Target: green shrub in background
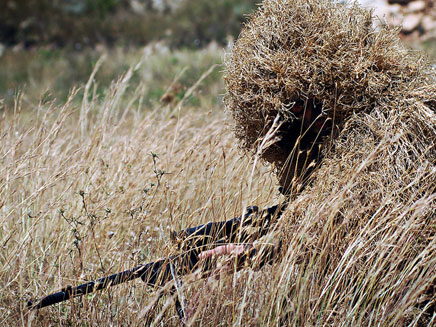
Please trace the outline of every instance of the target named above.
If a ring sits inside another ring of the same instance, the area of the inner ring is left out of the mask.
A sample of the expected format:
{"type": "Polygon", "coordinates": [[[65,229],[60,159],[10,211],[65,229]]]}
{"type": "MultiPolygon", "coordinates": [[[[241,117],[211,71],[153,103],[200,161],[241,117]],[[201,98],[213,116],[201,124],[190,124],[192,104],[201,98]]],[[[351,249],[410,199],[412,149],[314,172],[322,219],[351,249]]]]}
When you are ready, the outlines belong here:
{"type": "Polygon", "coordinates": [[[256,1],[250,0],[218,0],[214,1],[202,0],[164,1],[142,0],[6,0],[0,2],[0,43],[10,46],[20,44],[26,47],[45,45],[58,46],[74,45],[78,49],[88,45],[93,46],[98,43],[103,43],[107,45],[143,45],[154,40],[168,39],[171,46],[202,46],[214,40],[224,45],[227,35],[238,36],[244,18],[255,6],[256,1]]]}
{"type": "Polygon", "coordinates": [[[7,0],[0,3],[0,43],[7,45],[13,45],[20,44],[26,47],[32,46],[49,45],[57,46],[74,45],[84,46],[99,43],[110,44],[115,37],[119,37],[118,29],[122,31],[126,20],[140,21],[134,14],[129,12],[129,0],[29,0],[7,0]]]}

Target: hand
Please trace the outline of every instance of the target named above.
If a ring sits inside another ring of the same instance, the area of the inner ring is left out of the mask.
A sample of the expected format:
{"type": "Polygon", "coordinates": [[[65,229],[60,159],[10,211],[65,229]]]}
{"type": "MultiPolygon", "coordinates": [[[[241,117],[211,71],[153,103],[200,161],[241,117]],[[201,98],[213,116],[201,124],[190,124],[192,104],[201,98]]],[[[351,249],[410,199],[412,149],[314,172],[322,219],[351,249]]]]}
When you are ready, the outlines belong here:
{"type": "Polygon", "coordinates": [[[231,254],[238,255],[244,252],[245,248],[244,245],[229,244],[225,245],[219,246],[211,250],[203,251],[199,254],[199,259],[201,260],[212,257],[212,256],[219,255],[219,256],[231,254]]]}

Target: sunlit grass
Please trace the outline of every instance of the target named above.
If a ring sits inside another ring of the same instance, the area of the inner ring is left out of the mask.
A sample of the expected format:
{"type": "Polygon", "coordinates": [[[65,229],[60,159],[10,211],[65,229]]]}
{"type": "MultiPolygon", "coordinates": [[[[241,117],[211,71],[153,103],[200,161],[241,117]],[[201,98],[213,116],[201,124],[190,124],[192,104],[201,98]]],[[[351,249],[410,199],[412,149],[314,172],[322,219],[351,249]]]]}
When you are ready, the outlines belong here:
{"type": "MultiPolygon", "coordinates": [[[[0,238],[2,249],[0,256],[0,278],[4,290],[0,297],[1,325],[24,325],[28,323],[44,325],[69,324],[76,325],[115,324],[144,325],[140,313],[155,296],[139,280],[81,299],[46,308],[36,315],[26,310],[26,300],[53,292],[62,287],[116,272],[170,254],[169,232],[204,222],[229,218],[241,214],[243,206],[254,203],[262,206],[277,201],[276,183],[265,168],[256,168],[250,195],[245,192],[250,175],[249,161],[241,157],[222,109],[217,107],[219,90],[216,85],[213,94],[201,92],[202,84],[190,90],[192,97],[199,97],[200,106],[190,105],[190,100],[165,104],[157,102],[146,106],[141,89],[131,91],[135,74],[145,76],[150,72],[150,81],[159,63],[164,77],[170,75],[166,60],[179,60],[182,67],[189,59],[200,73],[216,74],[217,67],[205,65],[202,72],[199,64],[216,56],[205,51],[193,54],[166,54],[161,58],[142,58],[99,96],[92,95],[95,81],[90,82],[88,95],[84,100],[83,91],[73,90],[64,104],[49,100],[30,108],[24,99],[26,92],[16,99],[15,107],[3,111],[0,126],[0,238]]],[[[163,322],[177,325],[174,309],[170,306],[167,312],[161,311],[163,322]]],[[[107,58],[99,68],[105,70],[107,58]]],[[[196,84],[186,82],[187,89],[196,84]]]]}

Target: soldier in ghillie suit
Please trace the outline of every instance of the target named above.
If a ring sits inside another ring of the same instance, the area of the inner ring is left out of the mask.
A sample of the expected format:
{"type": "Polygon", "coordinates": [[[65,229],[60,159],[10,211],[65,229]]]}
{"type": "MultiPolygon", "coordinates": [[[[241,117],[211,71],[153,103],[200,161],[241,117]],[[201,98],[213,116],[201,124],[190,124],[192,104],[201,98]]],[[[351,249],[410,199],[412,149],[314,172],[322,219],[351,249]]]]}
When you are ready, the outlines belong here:
{"type": "MultiPolygon", "coordinates": [[[[277,309],[276,316],[282,322],[295,325],[337,326],[341,325],[368,326],[383,322],[383,326],[432,325],[436,323],[434,317],[436,266],[436,164],[436,82],[431,64],[422,54],[411,51],[401,44],[396,31],[382,24],[375,25],[371,12],[355,4],[347,5],[328,0],[267,0],[247,23],[226,61],[225,81],[227,90],[225,103],[235,122],[234,131],[243,149],[273,165],[289,201],[273,233],[268,234],[263,241],[269,246],[253,245],[258,253],[251,259],[254,265],[273,251],[279,278],[272,278],[264,287],[277,290],[267,305],[277,309]]],[[[204,258],[216,253],[242,252],[243,248],[231,245],[203,253],[204,258]]]]}
{"type": "MultiPolygon", "coordinates": [[[[186,255],[167,258],[83,285],[81,293],[140,277],[150,285],[162,285],[197,267],[198,259],[233,252],[256,270],[267,262],[274,265],[267,278],[261,278],[266,269],[259,269],[244,286],[244,298],[237,302],[237,293],[232,291],[232,300],[242,306],[240,317],[256,312],[257,325],[345,326],[435,326],[436,244],[436,82],[431,64],[423,55],[409,50],[400,43],[397,32],[383,25],[374,26],[374,19],[368,10],[330,0],[267,0],[247,23],[226,61],[226,105],[235,122],[235,134],[246,151],[273,165],[287,200],[281,205],[257,212],[254,207],[243,217],[224,222],[215,222],[182,231],[180,249],[186,255]],[[226,225],[241,227],[230,241],[221,233],[222,246],[211,249],[200,244],[209,237],[215,245],[211,230],[227,231],[226,225]],[[264,297],[249,303],[251,308],[247,311],[246,295],[260,294],[264,297]],[[200,241],[188,240],[190,235],[199,236],[200,241]],[[255,217],[266,212],[267,219],[255,217]],[[249,222],[261,222],[254,227],[249,222]]],[[[56,297],[62,301],[74,294],[67,288],[56,297]]],[[[32,302],[28,306],[43,307],[32,302]]],[[[209,302],[215,298],[207,294],[209,302]]]]}

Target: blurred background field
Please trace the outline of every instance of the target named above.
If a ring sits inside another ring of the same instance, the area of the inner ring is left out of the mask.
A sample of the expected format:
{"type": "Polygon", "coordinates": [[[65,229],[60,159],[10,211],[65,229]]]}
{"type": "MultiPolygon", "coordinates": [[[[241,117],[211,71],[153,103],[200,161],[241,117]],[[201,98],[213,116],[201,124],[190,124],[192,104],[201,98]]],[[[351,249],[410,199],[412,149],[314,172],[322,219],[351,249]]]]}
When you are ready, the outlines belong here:
{"type": "MultiPolygon", "coordinates": [[[[145,321],[168,325],[179,325],[174,308],[161,299],[152,307],[153,294],[138,282],[47,309],[37,315],[26,312],[25,303],[31,297],[48,294],[62,287],[126,269],[170,253],[169,230],[239,215],[246,205],[267,206],[278,202],[277,182],[270,169],[240,155],[222,104],[223,84],[221,76],[223,59],[257,1],[243,0],[161,0],[79,0],[35,1],[7,0],[0,3],[0,244],[0,282],[4,290],[0,296],[0,325],[144,325],[145,321]]],[[[223,280],[207,286],[219,301],[213,298],[192,322],[201,325],[254,325],[275,319],[273,310],[250,312],[250,306],[232,301],[243,289],[244,278],[251,278],[247,272],[233,290],[223,280]]],[[[432,36],[423,38],[419,25],[404,38],[412,47],[423,48],[431,56],[436,56],[436,45],[432,36]]],[[[261,303],[274,294],[247,294],[247,301],[261,303]]],[[[187,299],[196,291],[194,287],[186,290],[187,299]]],[[[426,12],[433,13],[426,0],[426,12]]]]}
{"type": "MultiPolygon", "coordinates": [[[[23,100],[33,104],[55,98],[58,103],[65,102],[71,88],[83,86],[87,81],[97,60],[104,55],[107,59],[95,76],[98,83],[95,91],[100,94],[135,62],[145,56],[146,62],[142,72],[135,72],[130,86],[135,88],[141,80],[148,88],[143,92],[145,104],[150,105],[159,100],[175,76],[183,69],[187,69],[176,85],[176,97],[181,97],[184,89],[201,75],[201,71],[213,64],[221,64],[224,52],[238,35],[243,23],[258,4],[255,0],[221,0],[212,2],[203,0],[100,0],[96,1],[80,0],[35,1],[8,0],[0,3],[0,98],[4,105],[12,106],[18,93],[22,94],[23,100]]],[[[432,56],[436,56],[436,13],[432,1],[418,0],[409,1],[361,0],[362,5],[376,8],[374,14],[391,24],[409,26],[400,33],[411,46],[424,49],[432,56]],[[412,19],[415,24],[408,24],[412,19]]],[[[209,88],[213,83],[219,88],[221,75],[218,67],[203,86],[209,88]]]]}
{"type": "Polygon", "coordinates": [[[213,40],[221,43],[225,42],[228,36],[237,34],[240,28],[240,23],[246,14],[255,7],[255,1],[245,0],[238,0],[234,1],[222,0],[211,2],[200,0],[105,0],[62,0],[50,1],[46,0],[34,1],[8,0],[1,3],[1,27],[0,42],[7,46],[20,44],[25,48],[44,45],[54,48],[65,46],[71,46],[77,50],[98,44],[105,44],[112,46],[144,45],[152,41],[166,39],[173,46],[201,47],[213,40]]]}
{"type": "MultiPolygon", "coordinates": [[[[213,2],[200,0],[174,1],[103,0],[93,1],[82,0],[62,1],[18,1],[8,0],[0,3],[0,97],[10,106],[18,92],[24,91],[25,99],[34,103],[43,93],[64,102],[72,85],[82,85],[87,81],[98,58],[105,54],[109,58],[95,76],[99,83],[98,93],[105,88],[134,62],[139,60],[143,56],[147,57],[146,74],[135,73],[135,82],[142,81],[148,85],[148,90],[144,92],[145,102],[149,104],[162,96],[174,77],[184,68],[188,68],[181,78],[176,96],[180,96],[187,85],[200,76],[203,68],[222,61],[222,51],[237,35],[246,16],[256,6],[253,0],[240,0],[234,1],[222,0],[213,2]],[[201,49],[213,47],[207,54],[201,49]]],[[[219,68],[211,78],[219,84],[219,68]]]]}

